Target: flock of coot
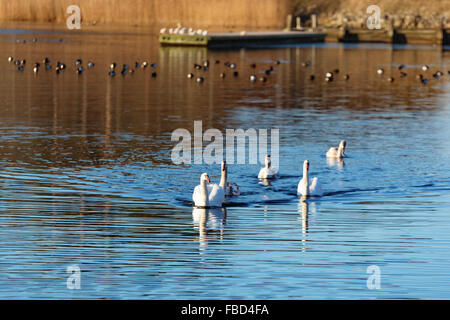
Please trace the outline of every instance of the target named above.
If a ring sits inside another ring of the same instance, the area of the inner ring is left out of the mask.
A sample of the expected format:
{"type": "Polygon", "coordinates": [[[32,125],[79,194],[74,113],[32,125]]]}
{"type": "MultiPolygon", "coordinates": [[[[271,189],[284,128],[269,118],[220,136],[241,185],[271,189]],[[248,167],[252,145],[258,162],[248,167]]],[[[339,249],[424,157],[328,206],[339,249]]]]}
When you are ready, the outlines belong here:
{"type": "MultiPolygon", "coordinates": [[[[145,69],[150,66],[153,70],[150,74],[151,78],[156,78],[157,74],[156,70],[157,64],[146,61],[136,61],[133,65],[123,64],[120,68],[116,62],[112,62],[109,66],[108,76],[113,77],[119,73],[124,76],[127,74],[132,74],[139,69],[145,69]]],[[[256,72],[258,66],[254,63],[249,64],[250,69],[255,70],[248,75],[249,82],[266,82],[268,78],[275,70],[275,66],[282,64],[280,60],[274,60],[267,65],[256,72]]],[[[53,69],[50,58],[46,57],[40,62],[34,62],[32,70],[36,75],[41,69],[50,70],[54,69],[56,75],[67,69],[67,65],[60,61],[56,62],[53,69]]],[[[424,72],[414,75],[421,83],[426,84],[432,79],[438,79],[444,76],[444,72],[437,70],[431,74],[429,65],[424,65],[419,69],[424,72]]],[[[208,59],[200,63],[193,63],[193,71],[187,74],[187,78],[192,79],[199,83],[203,83],[205,79],[203,75],[199,75],[195,76],[194,72],[204,72],[210,70],[210,63],[208,59]]],[[[14,64],[19,72],[23,72],[27,63],[25,59],[16,59],[10,55],[8,62],[14,64]]],[[[338,76],[341,70],[335,69],[327,72],[323,75],[323,80],[327,82],[333,82],[338,76]]],[[[237,69],[237,64],[232,62],[227,61],[222,64],[229,69],[229,74],[234,77],[241,75],[237,69]]],[[[399,78],[406,78],[408,74],[405,69],[413,70],[418,67],[401,64],[397,68],[399,78]]],[[[76,74],[81,74],[86,70],[81,59],[77,59],[74,64],[76,74]]],[[[310,61],[305,61],[301,63],[302,68],[307,68],[312,65],[310,61]]],[[[383,76],[386,71],[382,68],[378,68],[376,72],[379,76],[383,76]]],[[[88,61],[86,65],[87,69],[91,69],[95,66],[94,62],[88,61]]],[[[385,79],[392,84],[395,80],[395,77],[392,75],[385,79]]],[[[223,79],[227,76],[227,72],[220,71],[219,77],[223,79]]],[[[342,79],[346,81],[350,79],[350,74],[343,74],[342,79]]],[[[316,77],[314,74],[309,74],[309,81],[315,81],[316,77]]],[[[220,60],[215,60],[216,65],[221,64],[220,60]]],[[[450,76],[450,69],[448,72],[450,76]]]]}

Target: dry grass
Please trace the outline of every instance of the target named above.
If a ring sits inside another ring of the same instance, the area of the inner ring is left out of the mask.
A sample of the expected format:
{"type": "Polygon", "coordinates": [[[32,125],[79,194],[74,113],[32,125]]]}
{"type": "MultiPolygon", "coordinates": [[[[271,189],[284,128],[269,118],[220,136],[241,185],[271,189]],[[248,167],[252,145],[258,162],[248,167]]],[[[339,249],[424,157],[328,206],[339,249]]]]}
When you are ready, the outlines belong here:
{"type": "Polygon", "coordinates": [[[19,1],[0,0],[0,21],[23,21],[64,23],[69,15],[65,11],[68,6],[76,3],[81,9],[82,21],[109,24],[127,24],[136,25],[173,26],[180,21],[181,25],[203,28],[208,27],[243,28],[284,28],[286,15],[290,12],[290,0],[279,1],[275,0],[252,0],[248,1],[236,0],[134,0],[130,1],[124,0],[22,0],[19,1]]]}

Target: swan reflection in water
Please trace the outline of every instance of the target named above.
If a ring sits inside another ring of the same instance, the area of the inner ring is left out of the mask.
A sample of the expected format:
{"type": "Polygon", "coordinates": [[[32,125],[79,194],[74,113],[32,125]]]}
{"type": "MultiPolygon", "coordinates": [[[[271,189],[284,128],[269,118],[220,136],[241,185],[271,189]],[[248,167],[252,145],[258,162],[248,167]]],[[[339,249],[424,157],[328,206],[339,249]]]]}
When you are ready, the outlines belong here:
{"type": "Polygon", "coordinates": [[[309,216],[312,212],[313,215],[316,211],[316,206],[315,202],[309,203],[308,204],[307,198],[306,196],[302,196],[299,200],[298,205],[298,212],[300,215],[301,223],[302,227],[301,228],[303,237],[302,238],[302,252],[306,252],[306,237],[308,232],[309,224],[309,216]]]}
{"type": "Polygon", "coordinates": [[[259,184],[261,184],[268,187],[272,185],[271,184],[270,179],[264,178],[260,178],[259,180],[259,184]]]}
{"type": "Polygon", "coordinates": [[[193,210],[192,215],[194,223],[198,224],[200,249],[200,254],[204,253],[203,250],[205,250],[208,244],[208,236],[211,231],[219,231],[219,239],[223,241],[223,231],[226,221],[226,208],[200,208],[194,207],[193,210]]]}
{"type": "Polygon", "coordinates": [[[298,211],[301,215],[302,225],[302,233],[305,234],[308,232],[308,214],[309,206],[307,201],[306,200],[307,197],[306,196],[302,196],[299,201],[298,207],[298,211]]]}
{"type": "MultiPolygon", "coordinates": [[[[264,186],[267,187],[271,187],[271,179],[263,178],[259,178],[259,184],[264,186]]],[[[269,200],[270,200],[270,196],[267,194],[263,194],[262,198],[264,201],[269,200]]],[[[264,212],[264,216],[268,215],[267,214],[267,210],[265,208],[264,212]]]]}
{"type": "Polygon", "coordinates": [[[345,165],[345,162],[343,158],[327,158],[327,165],[330,167],[336,167],[340,170],[342,170],[345,165]]]}

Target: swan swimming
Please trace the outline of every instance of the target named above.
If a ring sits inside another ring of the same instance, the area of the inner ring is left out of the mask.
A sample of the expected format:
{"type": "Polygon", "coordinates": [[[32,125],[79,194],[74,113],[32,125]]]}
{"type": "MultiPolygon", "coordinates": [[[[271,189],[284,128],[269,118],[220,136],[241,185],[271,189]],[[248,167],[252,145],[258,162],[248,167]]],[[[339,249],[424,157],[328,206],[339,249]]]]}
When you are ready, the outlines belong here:
{"type": "Polygon", "coordinates": [[[338,147],[332,147],[327,151],[326,156],[327,157],[337,158],[341,158],[345,157],[346,140],[342,140],[339,145],[338,147]]]}
{"type": "Polygon", "coordinates": [[[210,182],[210,179],[207,173],[202,173],[200,180],[200,185],[196,186],[193,192],[192,197],[196,207],[209,207],[207,208],[216,207],[222,207],[223,202],[225,198],[225,189],[217,184],[206,184],[206,182],[210,182]]]}
{"type": "Polygon", "coordinates": [[[240,191],[239,187],[236,183],[230,182],[228,182],[225,189],[227,197],[228,196],[238,196],[240,195],[240,191]]]}
{"type": "Polygon", "coordinates": [[[303,164],[303,176],[301,180],[299,182],[297,190],[297,194],[303,196],[321,196],[322,194],[322,190],[318,182],[318,178],[316,177],[309,179],[309,161],[305,160],[303,164]]]}
{"type": "Polygon", "coordinates": [[[239,187],[236,183],[232,182],[227,182],[227,166],[226,161],[222,161],[221,168],[221,179],[219,185],[221,187],[225,190],[225,196],[229,197],[232,196],[236,196],[240,195],[240,191],[239,187]]]}
{"type": "Polygon", "coordinates": [[[259,179],[263,179],[272,178],[277,174],[277,169],[272,167],[271,164],[271,162],[270,155],[266,155],[265,160],[265,167],[260,169],[258,176],[259,179]]]}

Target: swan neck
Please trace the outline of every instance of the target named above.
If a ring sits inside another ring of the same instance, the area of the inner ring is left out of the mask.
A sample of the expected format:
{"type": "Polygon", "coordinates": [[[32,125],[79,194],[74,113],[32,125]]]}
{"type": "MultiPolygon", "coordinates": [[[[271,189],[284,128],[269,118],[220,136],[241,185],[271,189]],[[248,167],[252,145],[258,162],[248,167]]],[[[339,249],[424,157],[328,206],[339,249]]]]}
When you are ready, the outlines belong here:
{"type": "Polygon", "coordinates": [[[307,167],[305,166],[303,169],[303,178],[305,182],[304,182],[306,187],[305,189],[306,191],[305,196],[309,195],[309,178],[308,171],[309,171],[307,167]]]}
{"type": "Polygon", "coordinates": [[[227,166],[225,166],[225,168],[221,170],[221,177],[219,185],[220,187],[225,188],[227,181],[227,166]]]}
{"type": "Polygon", "coordinates": [[[201,199],[205,206],[208,206],[209,203],[208,202],[207,187],[206,182],[207,181],[202,179],[201,184],[201,199]]]}

